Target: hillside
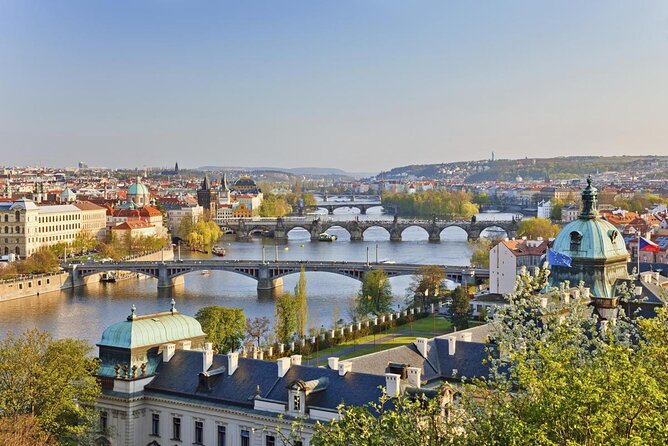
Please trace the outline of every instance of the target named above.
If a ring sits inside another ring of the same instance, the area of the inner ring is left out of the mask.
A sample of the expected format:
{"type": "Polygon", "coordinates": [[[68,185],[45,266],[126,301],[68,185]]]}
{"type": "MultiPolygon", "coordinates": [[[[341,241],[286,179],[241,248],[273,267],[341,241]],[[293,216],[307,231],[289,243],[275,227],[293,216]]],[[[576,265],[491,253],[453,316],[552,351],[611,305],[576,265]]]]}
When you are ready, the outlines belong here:
{"type": "Polygon", "coordinates": [[[383,172],[378,176],[387,179],[404,179],[408,178],[423,179],[450,179],[473,183],[492,181],[514,181],[518,176],[524,180],[567,179],[581,177],[588,174],[611,172],[628,173],[637,173],[647,179],[668,177],[668,156],[638,156],[604,157],[586,156],[584,157],[531,158],[512,160],[486,160],[397,167],[389,171],[383,172]]]}

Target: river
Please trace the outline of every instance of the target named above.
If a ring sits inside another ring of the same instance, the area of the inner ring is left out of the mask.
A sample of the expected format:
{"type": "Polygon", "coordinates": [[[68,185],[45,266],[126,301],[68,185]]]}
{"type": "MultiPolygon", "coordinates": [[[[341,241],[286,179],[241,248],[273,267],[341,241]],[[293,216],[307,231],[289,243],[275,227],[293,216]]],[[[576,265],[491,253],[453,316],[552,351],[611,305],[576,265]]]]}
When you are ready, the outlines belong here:
{"type": "MultiPolygon", "coordinates": [[[[84,339],[92,345],[98,342],[104,328],[125,318],[134,303],[139,314],[167,311],[174,297],[178,311],[193,316],[200,307],[210,305],[242,308],[248,318],[265,316],[273,319],[274,304],[272,299],[258,299],[255,280],[234,273],[213,271],[208,274],[194,273],[185,276],[185,284],[170,290],[157,290],[155,279],[132,279],[113,284],[95,284],[73,290],[51,293],[0,303],[0,338],[10,332],[19,333],[35,327],[48,332],[57,338],[70,337],[84,339]]],[[[380,260],[424,264],[468,265],[471,253],[464,231],[456,227],[444,230],[441,243],[428,243],[426,231],[419,228],[409,228],[403,233],[403,242],[390,242],[387,230],[375,227],[366,230],[364,242],[351,242],[346,230],[334,227],[327,232],[337,235],[338,240],[332,243],[310,242],[308,231],[297,229],[290,231],[288,245],[273,246],[273,240],[257,238],[250,242],[237,242],[232,238],[225,238],[221,243],[227,250],[226,259],[261,259],[263,247],[268,260],[278,255],[279,259],[366,261],[368,247],[370,261],[380,260]]],[[[360,287],[359,282],[351,278],[327,273],[309,272],[307,278],[309,326],[327,328],[338,318],[348,319],[349,303],[360,287]]],[[[396,305],[402,305],[411,277],[398,277],[391,280],[396,305]]],[[[347,209],[338,209],[333,217],[339,219],[357,218],[354,212],[347,209]]],[[[299,278],[297,274],[284,277],[284,290],[292,290],[299,278]]],[[[368,215],[358,218],[375,220],[389,218],[373,208],[368,215]]],[[[510,219],[508,214],[480,214],[479,219],[510,219]]],[[[188,253],[189,256],[206,256],[188,253]]]]}

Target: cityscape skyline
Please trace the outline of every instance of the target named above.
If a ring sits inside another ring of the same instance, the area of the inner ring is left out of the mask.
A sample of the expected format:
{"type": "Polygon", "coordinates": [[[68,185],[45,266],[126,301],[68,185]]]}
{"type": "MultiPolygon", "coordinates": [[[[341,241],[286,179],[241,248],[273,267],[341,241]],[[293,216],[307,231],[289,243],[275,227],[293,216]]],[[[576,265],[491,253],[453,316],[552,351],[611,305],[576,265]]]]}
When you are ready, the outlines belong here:
{"type": "Polygon", "coordinates": [[[661,2],[591,4],[512,2],[484,6],[426,1],[409,5],[399,2],[333,3],[292,2],[289,7],[270,4],[199,3],[142,1],[130,5],[71,1],[55,4],[44,2],[7,2],[0,5],[1,44],[0,96],[5,105],[0,112],[0,132],[3,136],[3,161],[10,165],[74,165],[79,161],[106,167],[168,165],[175,159],[185,168],[213,165],[296,167],[334,167],[353,172],[377,171],[400,165],[488,158],[493,150],[498,158],[546,157],[552,155],[666,153],[668,134],[660,116],[668,97],[660,76],[668,66],[666,59],[668,4],[661,2]]]}

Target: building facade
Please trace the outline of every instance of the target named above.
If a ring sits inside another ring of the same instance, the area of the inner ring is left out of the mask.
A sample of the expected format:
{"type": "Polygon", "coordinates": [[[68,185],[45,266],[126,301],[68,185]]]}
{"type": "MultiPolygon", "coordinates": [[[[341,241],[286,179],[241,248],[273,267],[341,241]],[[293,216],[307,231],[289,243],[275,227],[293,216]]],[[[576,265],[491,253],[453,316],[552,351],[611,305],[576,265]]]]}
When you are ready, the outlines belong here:
{"type": "Polygon", "coordinates": [[[541,239],[535,240],[517,239],[501,241],[491,249],[489,255],[490,293],[495,294],[506,294],[514,291],[517,274],[520,268],[525,267],[539,267],[548,247],[548,242],[541,239]]]}

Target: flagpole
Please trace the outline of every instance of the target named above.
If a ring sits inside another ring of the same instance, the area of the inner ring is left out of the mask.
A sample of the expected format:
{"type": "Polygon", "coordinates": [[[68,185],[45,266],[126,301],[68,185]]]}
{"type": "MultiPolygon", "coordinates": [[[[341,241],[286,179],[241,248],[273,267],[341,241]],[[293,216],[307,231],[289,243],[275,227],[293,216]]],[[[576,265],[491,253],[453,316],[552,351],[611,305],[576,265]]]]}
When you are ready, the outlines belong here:
{"type": "Polygon", "coordinates": [[[640,275],[640,231],[638,231],[638,235],[637,254],[637,276],[639,279],[640,275]]]}

